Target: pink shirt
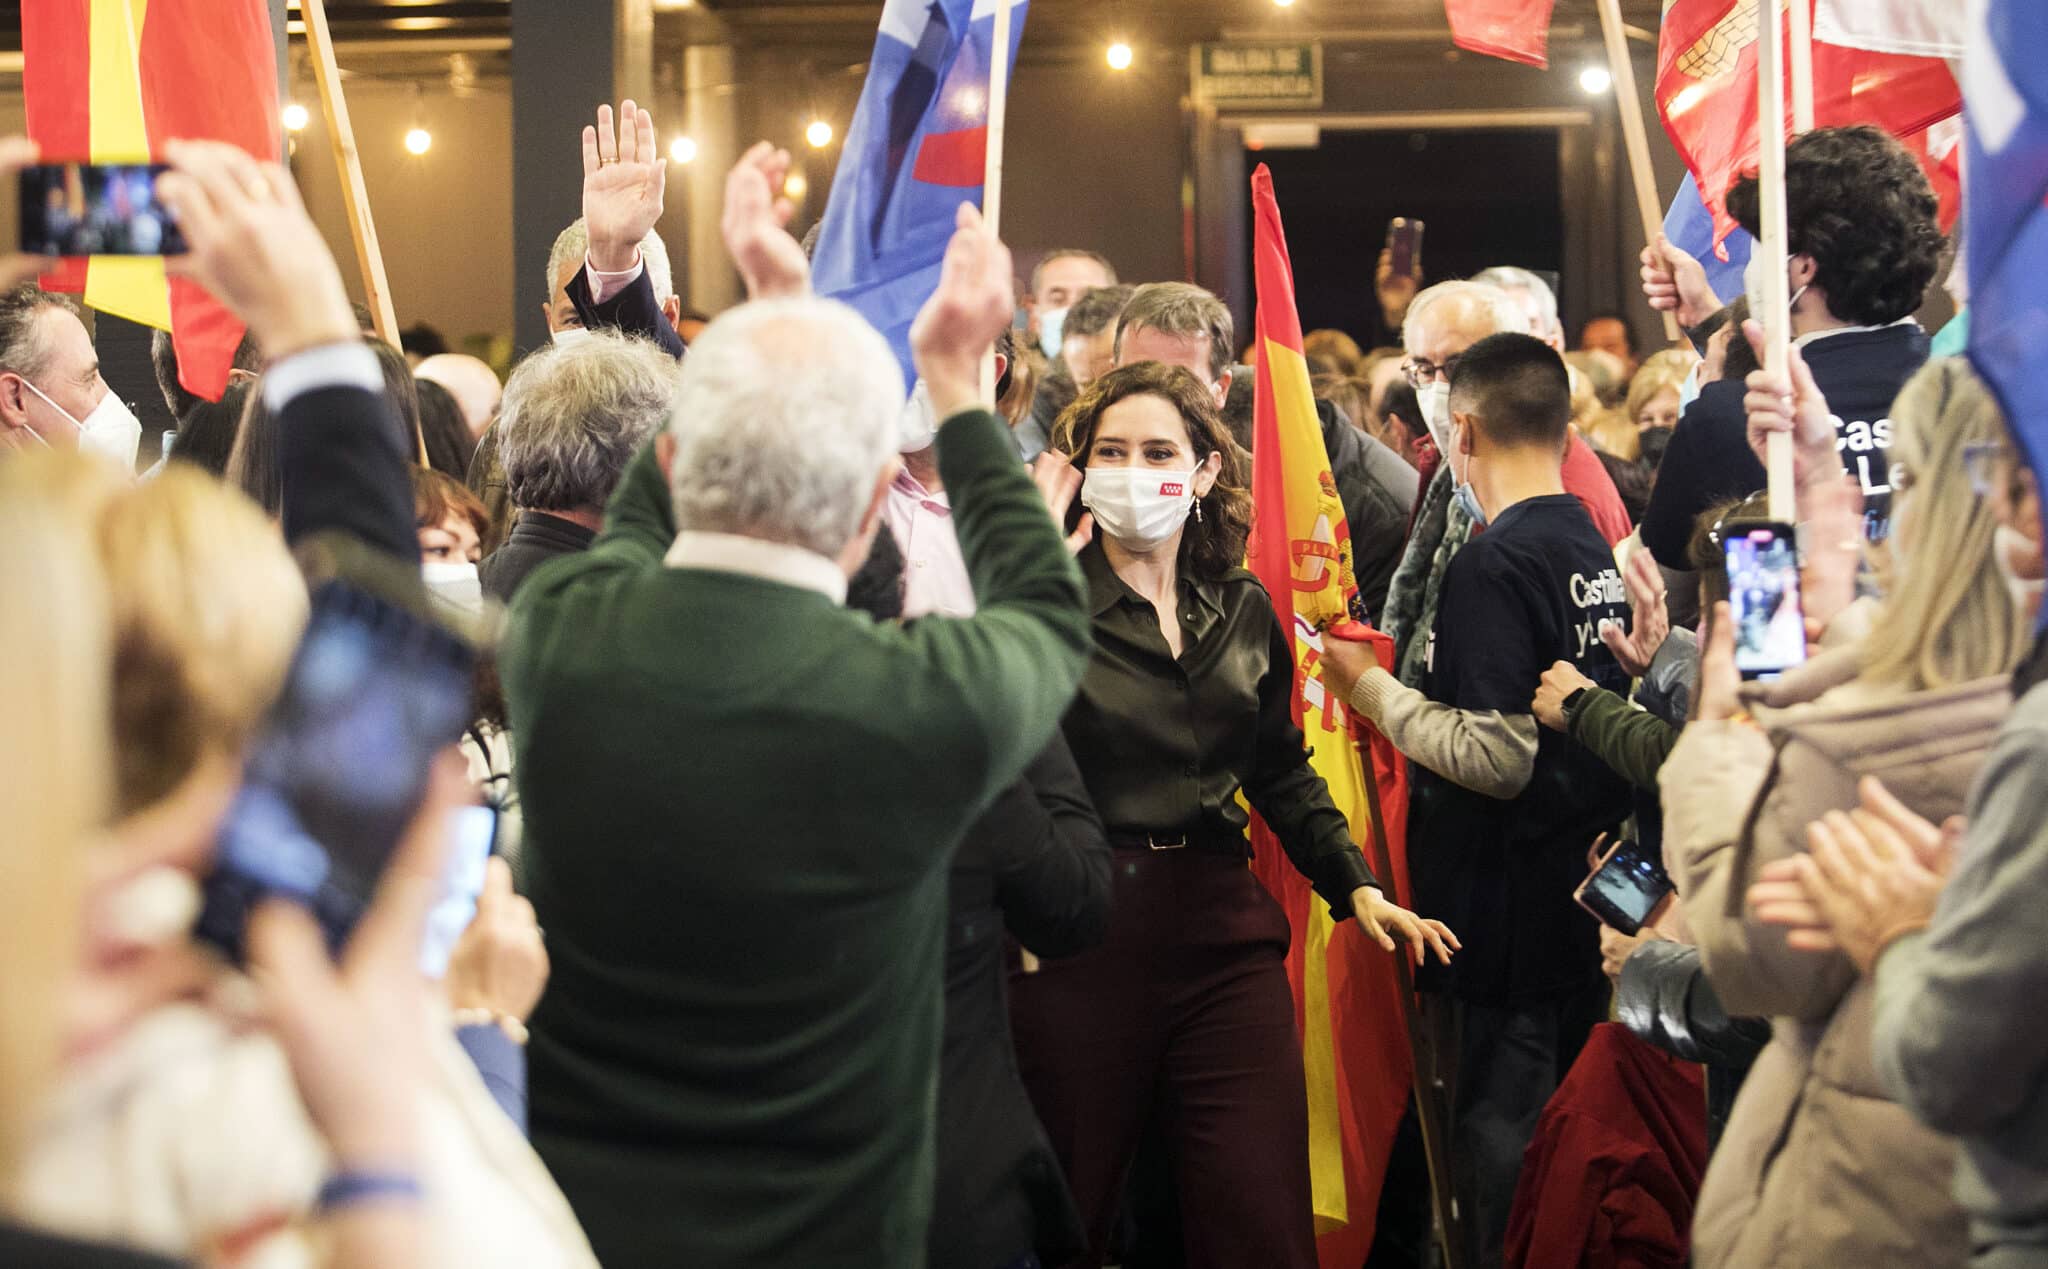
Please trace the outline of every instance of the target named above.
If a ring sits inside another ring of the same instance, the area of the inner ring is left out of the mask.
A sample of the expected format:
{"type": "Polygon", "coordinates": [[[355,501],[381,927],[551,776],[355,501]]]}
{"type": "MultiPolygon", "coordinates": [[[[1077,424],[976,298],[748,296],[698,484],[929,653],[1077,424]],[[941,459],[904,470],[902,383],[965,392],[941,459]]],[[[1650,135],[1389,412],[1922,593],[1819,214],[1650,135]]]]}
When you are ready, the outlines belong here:
{"type": "Polygon", "coordinates": [[[904,558],[904,618],[932,615],[964,617],[975,613],[974,595],[953,528],[949,503],[944,491],[929,491],[906,470],[899,473],[889,490],[884,509],[885,518],[904,558]]]}

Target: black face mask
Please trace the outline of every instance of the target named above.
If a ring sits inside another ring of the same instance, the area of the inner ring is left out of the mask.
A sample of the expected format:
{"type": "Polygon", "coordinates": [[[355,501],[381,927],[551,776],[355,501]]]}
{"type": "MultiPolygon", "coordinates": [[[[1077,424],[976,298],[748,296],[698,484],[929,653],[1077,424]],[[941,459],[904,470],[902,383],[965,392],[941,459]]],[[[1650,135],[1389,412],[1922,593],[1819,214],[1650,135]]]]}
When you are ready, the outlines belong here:
{"type": "Polygon", "coordinates": [[[1650,427],[1639,432],[1639,439],[1642,462],[1653,470],[1660,466],[1675,429],[1670,427],[1650,427]]]}

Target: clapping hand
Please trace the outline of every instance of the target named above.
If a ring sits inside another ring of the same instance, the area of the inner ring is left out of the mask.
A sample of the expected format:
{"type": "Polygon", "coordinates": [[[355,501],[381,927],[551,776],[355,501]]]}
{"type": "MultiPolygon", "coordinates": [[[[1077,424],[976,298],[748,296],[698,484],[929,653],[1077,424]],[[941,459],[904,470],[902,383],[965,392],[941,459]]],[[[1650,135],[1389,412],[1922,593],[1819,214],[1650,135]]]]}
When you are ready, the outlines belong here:
{"type": "Polygon", "coordinates": [[[805,294],[809,288],[809,262],[800,243],[786,229],[795,213],[795,204],[782,194],[791,164],[790,154],[764,141],[756,144],[739,161],[728,175],[722,229],[727,249],[742,276],[749,298],[755,300],[805,294]]]}
{"type": "Polygon", "coordinates": [[[1628,628],[1610,619],[1601,621],[1599,631],[1602,642],[1615,656],[1622,669],[1633,679],[1645,676],[1670,631],[1665,583],[1661,571],[1649,549],[1640,549],[1632,553],[1624,575],[1631,608],[1632,619],[1628,628]]]}
{"type": "Polygon", "coordinates": [[[1014,314],[1012,257],[1008,248],[986,228],[976,207],[963,202],[956,216],[956,230],[945,253],[939,285],[912,323],[910,342],[918,375],[924,380],[937,418],[943,420],[962,409],[981,403],[981,367],[1002,331],[1010,326],[1014,314]]]}
{"type": "MultiPolygon", "coordinates": [[[[1048,448],[1031,465],[1032,477],[1055,523],[1064,527],[1068,513],[1083,484],[1083,475],[1064,454],[1048,448]]],[[[1094,523],[1092,514],[1084,512],[1066,542],[1070,553],[1078,555],[1093,537],[1094,523]]]]}
{"type": "Polygon", "coordinates": [[[1707,280],[1703,266],[1693,257],[1659,234],[1655,243],[1645,247],[1640,257],[1640,274],[1645,295],[1652,308],[1673,313],[1682,326],[1689,328],[1698,326],[1719,311],[1722,305],[1707,280]]]}
{"type": "Polygon", "coordinates": [[[639,262],[639,244],[655,228],[663,212],[667,172],[657,148],[655,126],[650,113],[629,99],[620,103],[616,131],[611,106],[599,106],[596,127],[585,126],[582,132],[583,212],[588,235],[590,267],[601,272],[630,272],[639,262]]]}

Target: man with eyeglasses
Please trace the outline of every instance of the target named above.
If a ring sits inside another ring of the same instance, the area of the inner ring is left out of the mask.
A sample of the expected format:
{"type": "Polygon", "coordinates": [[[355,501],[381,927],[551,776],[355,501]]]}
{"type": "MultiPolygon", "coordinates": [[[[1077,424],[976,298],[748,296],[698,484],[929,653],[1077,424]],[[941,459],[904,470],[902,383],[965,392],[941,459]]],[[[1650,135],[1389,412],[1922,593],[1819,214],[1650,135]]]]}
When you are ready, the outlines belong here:
{"type": "MultiPolygon", "coordinates": [[[[1443,576],[1453,556],[1475,532],[1470,517],[1457,504],[1455,481],[1441,456],[1448,452],[1450,432],[1449,385],[1464,351],[1495,333],[1526,333],[1530,322],[1524,309],[1498,287],[1470,281],[1452,281],[1426,288],[1410,305],[1403,329],[1404,371],[1416,395],[1432,446],[1418,445],[1418,466],[1426,481],[1405,554],[1393,578],[1378,626],[1397,641],[1396,677],[1408,686],[1419,687],[1422,679],[1425,636],[1432,627],[1443,576]]],[[[1564,490],[1577,498],[1610,546],[1628,537],[1634,530],[1610,477],[1592,449],[1574,432],[1567,439],[1562,473],[1564,490]]]]}

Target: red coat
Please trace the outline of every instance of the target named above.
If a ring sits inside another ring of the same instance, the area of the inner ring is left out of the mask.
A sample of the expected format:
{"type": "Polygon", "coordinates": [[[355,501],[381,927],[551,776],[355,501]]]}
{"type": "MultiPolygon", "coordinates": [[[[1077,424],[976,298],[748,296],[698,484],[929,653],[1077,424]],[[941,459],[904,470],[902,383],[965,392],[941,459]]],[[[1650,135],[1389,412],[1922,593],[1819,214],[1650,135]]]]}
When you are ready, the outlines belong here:
{"type": "Polygon", "coordinates": [[[1574,1066],[1545,1109],[1525,1158],[1508,1226],[1505,1263],[1511,1269],[1684,1269],[1688,1261],[1690,1223],[1707,1159],[1704,1077],[1701,1067],[1667,1056],[1615,1023],[1595,1027],[1574,1066]]]}

